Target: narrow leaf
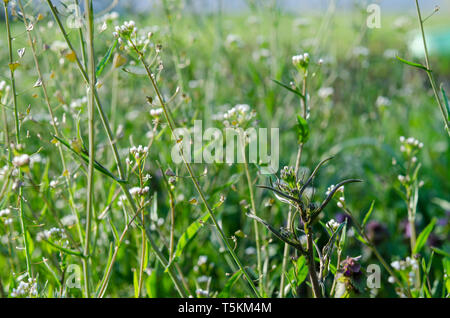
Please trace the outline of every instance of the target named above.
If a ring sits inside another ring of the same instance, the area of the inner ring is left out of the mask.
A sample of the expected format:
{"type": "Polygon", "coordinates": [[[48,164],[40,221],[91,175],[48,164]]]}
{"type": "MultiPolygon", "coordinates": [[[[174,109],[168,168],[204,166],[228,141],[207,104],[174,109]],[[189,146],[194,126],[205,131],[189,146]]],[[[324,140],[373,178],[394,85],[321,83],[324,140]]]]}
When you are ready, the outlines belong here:
{"type": "Polygon", "coordinates": [[[97,67],[96,72],[96,77],[99,77],[103,71],[104,68],[108,63],[109,62],[113,52],[118,42],[119,41],[115,40],[111,47],[108,50],[102,59],[97,67]]]}
{"type": "Polygon", "coordinates": [[[447,112],[447,120],[449,120],[450,122],[450,108],[448,98],[442,84],[441,85],[441,90],[443,97],[447,112]]]}
{"type": "Polygon", "coordinates": [[[235,283],[238,281],[242,274],[242,272],[243,271],[239,270],[233,274],[228,280],[225,285],[222,291],[219,293],[218,298],[229,298],[231,294],[231,290],[235,283]]]}
{"type": "Polygon", "coordinates": [[[194,237],[203,226],[205,222],[209,219],[210,215],[211,214],[207,213],[206,214],[199,218],[190,225],[180,238],[177,244],[173,259],[172,260],[167,267],[166,272],[173,262],[173,260],[178,258],[181,256],[184,249],[188,244],[194,237]]]}
{"type": "Polygon", "coordinates": [[[299,91],[292,88],[290,86],[283,83],[274,79],[272,79],[272,81],[286,89],[302,98],[303,99],[304,99],[304,95],[299,91]]]}
{"type": "Polygon", "coordinates": [[[432,72],[427,67],[421,64],[409,61],[402,58],[398,56],[395,57],[401,62],[410,66],[411,66],[422,69],[428,72],[432,72]]]}
{"type": "Polygon", "coordinates": [[[425,228],[419,235],[416,242],[413,252],[413,254],[415,254],[419,253],[425,244],[428,238],[432,231],[437,220],[434,217],[433,219],[425,228]]]}
{"type": "Polygon", "coordinates": [[[375,200],[373,201],[372,202],[368,212],[366,214],[363,220],[362,225],[362,227],[363,229],[370,218],[371,215],[373,211],[374,207],[375,200]]]}

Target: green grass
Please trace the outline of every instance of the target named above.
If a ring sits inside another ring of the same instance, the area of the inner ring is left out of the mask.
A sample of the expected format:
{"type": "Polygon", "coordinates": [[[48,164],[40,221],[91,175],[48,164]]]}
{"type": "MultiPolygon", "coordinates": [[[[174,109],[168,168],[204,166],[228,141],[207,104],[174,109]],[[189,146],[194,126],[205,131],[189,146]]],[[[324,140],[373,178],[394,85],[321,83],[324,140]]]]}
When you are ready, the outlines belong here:
{"type": "MultiPolygon", "coordinates": [[[[86,230],[89,149],[88,102],[72,107],[81,98],[89,96],[84,79],[68,50],[54,49],[64,39],[50,12],[42,12],[42,20],[32,21],[37,58],[48,94],[48,101],[41,86],[33,87],[39,78],[23,22],[14,16],[11,21],[13,57],[21,64],[15,71],[22,148],[9,154],[5,136],[7,122],[9,139],[15,146],[14,107],[11,94],[0,96],[7,120],[0,123],[0,164],[8,173],[0,177],[0,210],[9,209],[11,214],[0,218],[0,296],[9,297],[27,268],[23,237],[27,238],[33,276],[37,281],[37,297],[94,297],[103,285],[104,297],[177,297],[181,294],[207,297],[246,297],[256,295],[278,297],[281,275],[296,280],[297,288],[287,290],[285,297],[312,296],[305,260],[288,261],[282,273],[284,244],[258,223],[263,274],[259,272],[253,219],[245,214],[254,212],[277,230],[287,222],[289,206],[275,198],[273,193],[255,186],[269,184],[270,176],[260,175],[256,164],[248,164],[249,179],[244,164],[191,164],[189,170],[182,164],[175,165],[170,152],[174,143],[165,116],[151,117],[147,96],[152,97],[154,105],[161,104],[137,54],[116,47],[97,80],[98,96],[111,129],[128,184],[119,183],[120,175],[107,134],[96,108],[92,130],[94,142],[92,225],[86,230]],[[124,161],[128,158],[137,163],[128,150],[133,146],[150,144],[149,151],[133,173],[124,161]],[[6,175],[13,170],[12,158],[20,153],[39,154],[39,160],[21,167],[21,174],[6,175]],[[149,186],[149,192],[130,203],[121,197],[131,188],[149,186]],[[39,240],[40,232],[54,228],[64,228],[66,238],[60,240],[55,233],[49,241],[39,240]],[[57,140],[48,113],[47,101],[58,119],[57,132],[73,151],[57,140]],[[203,194],[218,224],[204,215],[208,212],[202,201],[203,194]],[[18,208],[22,201],[26,234],[22,231],[18,208]],[[127,63],[114,68],[114,54],[120,54],[127,63]],[[75,211],[80,215],[80,224],[66,222],[75,211]],[[89,285],[84,286],[83,261],[90,274],[89,285]],[[78,269],[82,287],[73,286],[78,269]],[[25,47],[25,55],[20,59],[16,50],[25,47]],[[191,225],[200,218],[206,219],[202,226],[191,225]],[[85,245],[86,232],[91,232],[90,245],[85,245]],[[230,248],[221,240],[219,225],[230,248]],[[252,285],[245,282],[245,274],[253,279],[252,285]],[[67,172],[63,169],[61,154],[65,161],[67,172]],[[17,188],[21,184],[21,200],[17,188]],[[254,209],[250,190],[254,193],[254,209]],[[163,267],[170,263],[169,272],[163,267]]],[[[448,270],[450,144],[425,73],[384,54],[388,50],[396,50],[401,57],[424,64],[407,50],[411,35],[418,32],[417,18],[412,15],[405,29],[394,28],[398,15],[383,16],[381,29],[365,30],[365,11],[338,12],[330,16],[314,13],[301,16],[310,20],[307,25],[296,27],[299,16],[267,9],[236,14],[196,15],[175,7],[169,7],[170,17],[158,10],[142,17],[125,15],[107,23],[107,29],[100,33],[101,21],[94,22],[94,61],[97,67],[114,43],[114,26],[133,18],[141,34],[153,31],[149,53],[160,43],[163,48],[151,70],[155,72],[160,61],[164,66],[155,83],[167,101],[180,86],[179,94],[168,105],[175,127],[192,127],[195,119],[203,120],[203,127],[223,127],[213,116],[239,104],[248,104],[255,110],[259,127],[278,127],[280,131],[280,168],[296,165],[298,142],[297,115],[303,115],[299,97],[272,81],[301,83],[302,73],[292,65],[292,56],[308,51],[312,60],[308,75],[309,139],[303,147],[299,173],[308,176],[319,161],[330,156],[336,157],[320,169],[313,183],[317,203],[323,200],[328,187],[344,179],[357,178],[365,182],[345,186],[345,206],[361,224],[373,201],[370,220],[381,223],[380,241],[370,227],[365,232],[374,243],[375,251],[360,242],[355,224],[347,226],[345,243],[337,241],[330,259],[330,273],[324,282],[328,294],[334,281],[339,250],[340,260],[361,255],[362,282],[350,282],[361,290],[359,294],[343,294],[352,297],[369,295],[365,271],[369,264],[381,265],[381,284],[376,297],[396,297],[395,285],[388,282],[389,276],[376,253],[389,263],[411,256],[410,240],[405,237],[403,226],[409,212],[403,196],[412,196],[397,178],[406,174],[412,157],[400,151],[400,136],[417,138],[424,146],[415,155],[421,164],[417,181],[424,181],[418,193],[416,220],[417,237],[435,219],[447,220],[433,225],[432,236],[439,238],[437,253],[426,243],[420,251],[421,259],[430,270],[420,268],[420,286],[411,296],[446,297],[450,291],[443,272],[448,270]],[[367,56],[354,56],[355,47],[369,48],[367,56]],[[320,88],[333,87],[333,93],[327,97],[319,96],[320,88]],[[388,97],[390,105],[376,106],[378,96],[388,97]],[[239,36],[239,42],[230,45],[230,33],[239,36]],[[321,57],[325,61],[320,68],[316,64],[321,57]]],[[[333,199],[311,227],[320,248],[327,243],[329,235],[323,225],[343,212],[333,199]]],[[[446,56],[434,55],[431,60],[436,80],[449,92],[450,65],[446,56]]],[[[3,20],[0,32],[0,81],[10,81],[6,28],[3,20]]],[[[80,60],[84,66],[78,29],[68,29],[62,14],[63,24],[80,60]]],[[[448,25],[444,13],[433,16],[425,25],[426,29],[448,25]]],[[[407,272],[397,271],[401,284],[405,284],[407,272]]],[[[40,14],[25,6],[25,12],[35,18],[40,14]]],[[[287,255],[295,256],[292,248],[287,255]]]]}

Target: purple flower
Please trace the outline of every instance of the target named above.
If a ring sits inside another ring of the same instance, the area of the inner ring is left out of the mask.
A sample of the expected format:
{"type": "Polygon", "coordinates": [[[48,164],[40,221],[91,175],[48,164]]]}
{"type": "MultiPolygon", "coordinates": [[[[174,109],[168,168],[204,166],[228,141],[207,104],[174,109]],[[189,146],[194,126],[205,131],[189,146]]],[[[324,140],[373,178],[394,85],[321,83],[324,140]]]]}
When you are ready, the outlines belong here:
{"type": "Polygon", "coordinates": [[[372,220],[373,221],[369,221],[366,227],[367,231],[367,234],[369,238],[374,244],[378,244],[385,240],[389,235],[389,233],[386,226],[378,221],[372,220]]]}
{"type": "Polygon", "coordinates": [[[341,263],[343,275],[349,277],[353,277],[357,276],[362,273],[361,272],[361,266],[358,262],[361,257],[362,256],[354,257],[354,258],[347,256],[347,258],[343,261],[341,263]]]}
{"type": "Polygon", "coordinates": [[[440,247],[443,243],[443,242],[442,238],[437,235],[431,232],[427,240],[427,245],[429,245],[431,247],[440,247]]]}
{"type": "Polygon", "coordinates": [[[335,215],[335,218],[338,223],[342,223],[346,221],[344,220],[347,220],[347,224],[349,227],[352,223],[351,219],[349,215],[345,213],[340,212],[335,215]]]}

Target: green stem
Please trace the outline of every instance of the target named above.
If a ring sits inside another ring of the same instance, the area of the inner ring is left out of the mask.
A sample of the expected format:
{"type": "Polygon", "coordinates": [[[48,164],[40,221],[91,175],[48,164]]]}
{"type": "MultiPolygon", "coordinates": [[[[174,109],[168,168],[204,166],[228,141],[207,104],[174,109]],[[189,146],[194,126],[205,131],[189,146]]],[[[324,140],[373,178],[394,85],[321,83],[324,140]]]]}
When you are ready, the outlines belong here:
{"type": "MultiPolygon", "coordinates": [[[[14,71],[12,67],[13,62],[12,43],[12,39],[7,5],[7,1],[4,1],[4,6],[5,20],[7,32],[7,39],[9,55],[11,87],[12,89],[14,108],[16,142],[16,146],[19,146],[21,141],[20,136],[20,127],[18,109],[17,95],[15,83],[15,78],[14,71]]],[[[24,218],[24,214],[22,198],[23,192],[22,186],[19,186],[18,202],[19,208],[19,216],[22,235],[24,243],[26,260],[27,272],[30,278],[32,278],[31,258],[29,249],[29,245],[27,235],[27,229],[26,224],[24,218]]],[[[22,173],[19,168],[18,178],[21,179],[22,177],[22,173]]]]}
{"type": "Polygon", "coordinates": [[[437,102],[443,117],[446,130],[450,137],[450,126],[448,118],[450,114],[446,114],[446,111],[442,103],[433,74],[430,67],[429,56],[427,44],[424,30],[422,17],[420,8],[418,0],[415,0],[416,4],[416,7],[421,34],[424,47],[424,51],[426,64],[427,72],[434,94],[435,98],[437,102]]]}
{"type": "Polygon", "coordinates": [[[87,206],[86,219],[85,240],[83,266],[86,297],[90,297],[90,289],[89,285],[90,281],[89,264],[90,243],[92,216],[93,203],[94,171],[94,158],[95,152],[94,133],[94,122],[95,88],[96,82],[94,49],[93,36],[93,12],[92,1],[88,0],[85,0],[85,5],[87,29],[87,47],[88,65],[89,77],[88,100],[88,140],[89,138],[88,146],[89,160],[87,182],[87,206]]]}
{"type": "MultiPolygon", "coordinates": [[[[259,290],[260,294],[264,294],[264,289],[265,279],[263,273],[262,265],[261,248],[261,244],[258,223],[257,219],[253,219],[254,230],[255,236],[257,256],[257,266],[259,281],[259,290]]],[[[241,148],[244,161],[244,165],[248,187],[250,195],[251,206],[253,215],[256,215],[256,207],[254,197],[253,184],[249,169],[245,148],[246,143],[244,134],[240,134],[241,142],[241,148]]]]}
{"type": "MultiPolygon", "coordinates": [[[[203,203],[205,206],[218,232],[221,239],[234,260],[244,275],[252,289],[257,297],[261,297],[260,296],[252,280],[232,248],[217,220],[207,200],[189,163],[186,159],[182,151],[180,151],[183,162],[184,162],[195,188],[199,194],[203,203]]],[[[143,54],[138,50],[134,43],[130,40],[131,43],[145,69],[158,98],[160,104],[163,109],[164,115],[168,124],[172,134],[177,141],[178,139],[175,133],[176,126],[171,122],[166,105],[157,85],[153,75],[149,67],[145,61],[143,54]]]]}
{"type": "MultiPolygon", "coordinates": [[[[48,111],[52,119],[51,121],[54,133],[57,137],[61,137],[55,121],[53,120],[55,117],[52,106],[51,106],[46,83],[43,76],[37,56],[36,50],[31,33],[31,29],[25,17],[24,19],[24,23],[27,31],[28,41],[31,48],[36,70],[41,81],[41,85],[43,92],[48,111]]],[[[66,177],[66,182],[69,194],[69,201],[72,212],[76,219],[77,228],[79,237],[81,244],[83,244],[83,237],[81,227],[79,214],[76,208],[70,179],[70,175],[68,172],[63,152],[62,147],[60,143],[57,144],[59,153],[63,168],[63,173],[66,177]]],[[[20,9],[26,18],[26,15],[24,9],[20,0],[18,2],[20,9]]]]}

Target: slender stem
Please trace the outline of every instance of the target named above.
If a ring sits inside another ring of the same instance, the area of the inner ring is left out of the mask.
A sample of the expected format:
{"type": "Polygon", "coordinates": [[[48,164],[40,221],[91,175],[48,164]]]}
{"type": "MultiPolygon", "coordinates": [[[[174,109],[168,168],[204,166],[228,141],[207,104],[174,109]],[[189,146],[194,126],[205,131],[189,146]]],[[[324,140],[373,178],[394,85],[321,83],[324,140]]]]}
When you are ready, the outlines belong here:
{"type": "Polygon", "coordinates": [[[305,231],[307,238],[307,252],[308,266],[310,281],[312,286],[313,294],[315,298],[321,298],[322,296],[320,287],[315,266],[314,254],[313,237],[312,229],[310,225],[309,224],[305,224],[305,231]]]}
{"type": "MultiPolygon", "coordinates": [[[[7,32],[7,39],[9,55],[9,59],[11,86],[12,90],[14,107],[15,125],[16,142],[16,146],[19,146],[21,141],[20,134],[20,127],[17,96],[14,71],[13,66],[12,40],[8,10],[8,1],[4,1],[4,6],[5,20],[7,32]]],[[[18,199],[20,224],[22,233],[22,237],[24,242],[26,261],[27,271],[29,278],[32,278],[31,258],[29,249],[29,245],[27,235],[27,229],[26,224],[24,218],[24,214],[22,198],[23,192],[22,186],[20,186],[19,189],[18,199]]],[[[20,180],[22,177],[22,173],[19,168],[19,172],[18,176],[20,180]]]]}
{"type": "MultiPolygon", "coordinates": [[[[110,127],[108,119],[103,109],[97,92],[94,85],[94,96],[101,119],[110,144],[117,167],[120,179],[124,179],[125,174],[123,168],[112,131],[110,127]]],[[[59,17],[51,0],[47,0],[47,2],[54,18],[63,36],[71,51],[74,51],[76,63],[83,77],[87,84],[89,83],[89,79],[84,67],[79,59],[59,17]]],[[[147,238],[155,253],[157,258],[165,268],[168,264],[167,260],[158,248],[156,243],[150,234],[147,228],[146,230],[147,238]]],[[[186,293],[182,284],[171,267],[170,266],[168,273],[175,285],[178,291],[182,297],[186,297],[186,293]]],[[[134,200],[130,193],[127,185],[121,183],[120,186],[132,208],[133,212],[136,212],[137,210],[134,200]]]]}
{"type": "MultiPolygon", "coordinates": [[[[180,151],[181,156],[183,161],[184,162],[195,188],[199,194],[201,198],[201,200],[205,206],[217,230],[221,239],[234,260],[244,275],[252,289],[257,297],[261,297],[260,296],[252,280],[232,248],[217,220],[207,200],[189,163],[186,159],[182,151],[180,151]]],[[[178,139],[175,133],[175,124],[171,122],[166,105],[157,85],[154,77],[149,67],[146,62],[142,53],[137,48],[132,40],[130,38],[130,42],[133,48],[138,55],[140,60],[144,67],[151,82],[164,113],[164,115],[168,124],[172,134],[177,141],[178,139]]]]}
{"type": "MultiPolygon", "coordinates": [[[[60,133],[58,128],[54,119],[55,117],[53,109],[51,105],[50,100],[47,89],[47,85],[42,73],[38,59],[36,50],[34,42],[31,33],[32,28],[29,28],[29,24],[26,18],[26,16],[21,0],[19,0],[18,3],[21,10],[24,16],[23,20],[27,31],[28,41],[31,48],[36,70],[41,81],[41,85],[43,92],[47,108],[51,118],[52,118],[51,123],[53,128],[54,134],[58,137],[60,137],[60,133]]],[[[75,206],[75,202],[73,194],[72,187],[64,156],[61,144],[59,142],[57,145],[59,153],[63,168],[63,173],[66,177],[66,181],[67,187],[69,194],[69,201],[72,212],[76,219],[76,223],[79,237],[81,243],[83,244],[83,237],[81,227],[79,214],[75,206]]]]}
{"type": "MultiPolygon", "coordinates": [[[[257,266],[259,281],[259,290],[262,295],[264,292],[264,281],[262,265],[261,250],[261,244],[259,230],[258,225],[258,221],[255,219],[253,219],[254,230],[256,243],[257,261],[257,266]]],[[[256,208],[255,204],[253,186],[253,182],[249,171],[249,167],[248,163],[245,149],[246,145],[245,137],[241,131],[240,137],[241,139],[241,148],[242,154],[244,161],[244,165],[248,187],[250,195],[251,207],[252,211],[251,212],[256,215],[256,208]]]]}
{"type": "MultiPolygon", "coordinates": [[[[282,274],[280,280],[280,298],[284,298],[285,294],[284,288],[285,284],[285,277],[284,273],[286,270],[290,247],[289,244],[285,243],[284,247],[282,265],[282,274]]],[[[303,115],[303,119],[304,117],[306,121],[306,94],[307,74],[305,74],[303,78],[302,87],[302,95],[305,97],[300,99],[301,108],[303,115]]],[[[298,149],[295,166],[294,173],[297,178],[300,167],[303,148],[304,144],[300,142],[298,149]]],[[[289,206],[289,209],[287,223],[287,227],[289,230],[292,226],[292,219],[293,215],[292,210],[292,206],[289,206]]]]}
{"type": "Polygon", "coordinates": [[[450,114],[446,114],[446,111],[440,97],[434,77],[430,67],[429,54],[425,34],[424,30],[422,17],[420,8],[418,0],[415,0],[416,4],[416,7],[421,34],[424,47],[424,51],[427,70],[427,72],[434,94],[435,98],[437,102],[443,117],[446,130],[450,137],[450,129],[449,118],[450,114]]]}
{"type": "Polygon", "coordinates": [[[89,261],[90,241],[92,217],[94,177],[94,156],[95,152],[94,135],[94,124],[95,86],[96,82],[95,67],[94,45],[93,40],[93,13],[92,2],[89,0],[85,0],[85,4],[87,31],[87,47],[88,65],[89,77],[88,100],[88,135],[89,143],[88,141],[89,164],[88,162],[87,198],[85,240],[83,266],[86,297],[90,297],[89,284],[90,279],[89,268],[89,261]]]}

